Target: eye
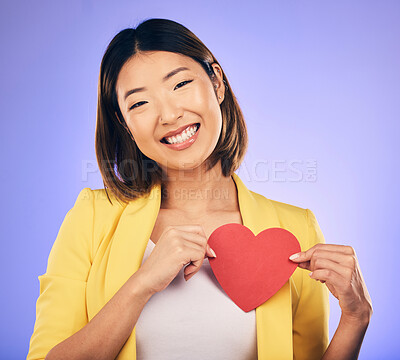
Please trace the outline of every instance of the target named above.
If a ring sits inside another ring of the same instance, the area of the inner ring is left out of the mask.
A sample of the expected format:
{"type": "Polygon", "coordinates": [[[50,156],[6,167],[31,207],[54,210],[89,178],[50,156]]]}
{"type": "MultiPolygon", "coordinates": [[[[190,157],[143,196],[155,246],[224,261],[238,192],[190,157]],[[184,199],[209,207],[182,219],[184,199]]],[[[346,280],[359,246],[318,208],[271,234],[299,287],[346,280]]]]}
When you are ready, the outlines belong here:
{"type": "Polygon", "coordinates": [[[129,110],[131,110],[137,107],[139,107],[138,103],[139,104],[146,103],[145,101],[141,101],[141,102],[136,103],[129,108],[129,110]]]}
{"type": "MultiPolygon", "coordinates": [[[[179,88],[193,81],[194,80],[186,80],[188,81],[184,81],[177,84],[175,88],[179,88]]],[[[140,104],[146,103],[146,101],[143,101],[136,103],[130,107],[129,106],[129,110],[131,110],[140,106],[140,104]]]]}
{"type": "Polygon", "coordinates": [[[186,80],[188,81],[184,81],[177,84],[175,88],[179,88],[185,85],[188,83],[192,82],[194,80],[186,80]],[[178,86],[181,85],[182,85],[182,86],[178,86]]]}

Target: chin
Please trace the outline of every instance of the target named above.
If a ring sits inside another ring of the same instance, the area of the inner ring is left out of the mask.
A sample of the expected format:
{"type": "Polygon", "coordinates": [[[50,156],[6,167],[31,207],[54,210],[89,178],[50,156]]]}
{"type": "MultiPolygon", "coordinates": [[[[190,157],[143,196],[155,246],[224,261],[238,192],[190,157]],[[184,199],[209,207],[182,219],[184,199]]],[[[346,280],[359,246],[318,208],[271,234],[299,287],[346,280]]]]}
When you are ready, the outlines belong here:
{"type": "Polygon", "coordinates": [[[188,161],[183,160],[178,162],[174,161],[170,161],[162,164],[162,168],[164,169],[175,170],[192,170],[197,168],[201,166],[204,162],[204,160],[188,161]]]}

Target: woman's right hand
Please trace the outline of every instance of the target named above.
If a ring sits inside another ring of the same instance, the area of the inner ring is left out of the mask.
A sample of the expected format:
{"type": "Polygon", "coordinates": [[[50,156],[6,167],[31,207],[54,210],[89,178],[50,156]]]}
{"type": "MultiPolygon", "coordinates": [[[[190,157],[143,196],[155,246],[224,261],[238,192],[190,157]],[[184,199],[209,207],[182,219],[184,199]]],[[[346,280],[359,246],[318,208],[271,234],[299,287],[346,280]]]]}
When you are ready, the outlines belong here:
{"type": "Polygon", "coordinates": [[[176,225],[174,226],[168,226],[164,231],[157,242],[153,250],[147,259],[138,270],[143,282],[151,293],[159,292],[165,289],[179,273],[183,266],[187,265],[184,271],[184,276],[186,281],[198,272],[206,256],[210,257],[214,257],[211,249],[207,243],[208,240],[201,225],[176,225]]]}

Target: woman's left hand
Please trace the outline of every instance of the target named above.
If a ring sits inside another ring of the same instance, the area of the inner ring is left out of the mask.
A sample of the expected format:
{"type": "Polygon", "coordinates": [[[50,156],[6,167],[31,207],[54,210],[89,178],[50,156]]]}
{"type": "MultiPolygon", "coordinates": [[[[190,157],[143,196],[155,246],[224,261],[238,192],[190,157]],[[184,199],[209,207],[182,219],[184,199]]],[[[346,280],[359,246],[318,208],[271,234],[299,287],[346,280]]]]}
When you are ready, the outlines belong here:
{"type": "Polygon", "coordinates": [[[297,263],[300,268],[312,271],[310,275],[311,278],[326,284],[330,292],[338,299],[342,312],[342,316],[349,320],[354,321],[370,322],[369,321],[373,311],[372,302],[361,272],[355,250],[350,246],[319,243],[304,252],[297,253],[299,256],[290,260],[297,263]]]}

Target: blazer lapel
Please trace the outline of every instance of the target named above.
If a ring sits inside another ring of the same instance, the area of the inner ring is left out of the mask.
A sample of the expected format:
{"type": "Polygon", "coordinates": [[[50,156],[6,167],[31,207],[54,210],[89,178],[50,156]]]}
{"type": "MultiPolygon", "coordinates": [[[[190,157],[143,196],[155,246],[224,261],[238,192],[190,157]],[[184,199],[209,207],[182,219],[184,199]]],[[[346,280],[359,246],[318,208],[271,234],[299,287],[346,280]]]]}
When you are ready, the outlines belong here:
{"type": "MultiPolygon", "coordinates": [[[[122,213],[118,226],[114,234],[110,251],[105,281],[105,303],[109,301],[112,297],[125,283],[130,277],[134,273],[140,268],[146,247],[155,224],[160,207],[161,201],[161,186],[154,186],[149,195],[130,202],[128,204],[122,213]]],[[[135,327],[121,350],[116,359],[121,360],[132,360],[136,359],[136,338],[135,333],[136,327],[135,327]]]]}
{"type": "MultiPolygon", "coordinates": [[[[157,218],[161,203],[161,187],[158,185],[153,187],[149,195],[128,203],[122,214],[113,238],[107,268],[105,283],[105,303],[109,301],[118,290],[141,265],[145,250],[157,218]]],[[[258,360],[285,360],[293,358],[292,341],[292,311],[290,285],[289,279],[284,286],[265,303],[256,308],[257,340],[258,360]]],[[[243,222],[255,235],[267,228],[274,227],[280,227],[279,219],[270,200],[248,190],[237,174],[233,173],[232,177],[236,185],[240,210],[243,222]]],[[[136,346],[135,327],[126,342],[117,359],[136,359],[136,346]]]]}
{"type": "MultiPolygon", "coordinates": [[[[264,303],[256,308],[257,339],[258,357],[259,360],[268,360],[293,359],[292,336],[292,312],[290,278],[280,290],[264,303]]],[[[256,235],[267,228],[280,227],[280,222],[276,212],[270,200],[258,194],[249,191],[239,177],[234,172],[233,176],[238,192],[238,198],[243,224],[251,230],[256,235]]]]}

